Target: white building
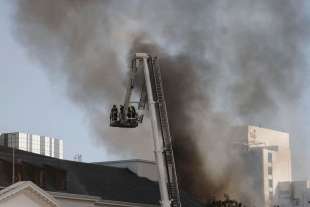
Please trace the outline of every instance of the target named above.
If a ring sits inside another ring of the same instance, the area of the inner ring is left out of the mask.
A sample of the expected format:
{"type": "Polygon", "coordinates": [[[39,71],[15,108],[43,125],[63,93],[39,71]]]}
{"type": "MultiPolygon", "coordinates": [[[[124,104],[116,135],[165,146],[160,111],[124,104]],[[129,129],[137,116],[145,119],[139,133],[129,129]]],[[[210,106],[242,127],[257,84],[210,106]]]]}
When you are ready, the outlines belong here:
{"type": "Polygon", "coordinates": [[[275,197],[274,202],[275,205],[279,205],[281,207],[310,207],[310,181],[295,181],[291,182],[280,182],[277,188],[275,197]]]}
{"type": "Polygon", "coordinates": [[[289,134],[282,132],[264,128],[252,126],[247,126],[247,136],[246,145],[248,149],[248,156],[256,160],[251,159],[251,163],[247,163],[251,169],[254,164],[256,170],[253,174],[252,177],[256,179],[256,190],[259,198],[263,201],[265,206],[274,206],[274,199],[279,183],[284,182],[292,182],[291,161],[291,153],[289,141],[289,134]]]}
{"type": "Polygon", "coordinates": [[[63,141],[59,139],[43,136],[32,134],[18,132],[14,132],[12,133],[2,133],[0,136],[0,145],[9,147],[13,147],[17,149],[35,153],[47,156],[63,159],[63,141]]]}

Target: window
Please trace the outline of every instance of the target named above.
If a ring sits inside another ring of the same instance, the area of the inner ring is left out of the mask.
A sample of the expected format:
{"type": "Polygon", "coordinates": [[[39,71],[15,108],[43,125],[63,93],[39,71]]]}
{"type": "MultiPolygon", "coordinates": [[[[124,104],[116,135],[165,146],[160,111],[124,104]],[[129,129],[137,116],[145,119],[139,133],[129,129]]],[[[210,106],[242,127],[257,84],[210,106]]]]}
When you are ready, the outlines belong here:
{"type": "Polygon", "coordinates": [[[49,137],[45,137],[45,155],[50,156],[50,138],[49,137]]]}
{"type": "Polygon", "coordinates": [[[40,154],[40,136],[36,135],[32,135],[32,150],[30,150],[34,153],[40,154]]]}
{"type": "Polygon", "coordinates": [[[54,146],[55,141],[54,138],[51,138],[51,156],[54,157],[55,155],[55,144],[54,146]]]}
{"type": "Polygon", "coordinates": [[[11,147],[17,148],[18,146],[18,134],[13,133],[9,133],[11,134],[8,134],[8,146],[11,147]]]}
{"type": "Polygon", "coordinates": [[[63,141],[61,140],[59,140],[59,158],[63,159],[63,141]]]}
{"type": "Polygon", "coordinates": [[[24,150],[26,151],[27,149],[27,137],[21,136],[19,138],[19,149],[24,150]]]}
{"type": "Polygon", "coordinates": [[[268,182],[270,188],[274,187],[273,186],[273,180],[269,179],[268,182]]]}
{"type": "Polygon", "coordinates": [[[268,175],[272,175],[272,167],[269,166],[268,169],[268,175]]]}
{"type": "Polygon", "coordinates": [[[272,163],[272,153],[270,152],[268,152],[268,162],[271,163],[272,163]]]}
{"type": "Polygon", "coordinates": [[[19,133],[18,142],[18,148],[22,150],[25,150],[26,152],[27,148],[27,134],[23,133],[19,133]]]}
{"type": "Polygon", "coordinates": [[[291,191],[285,190],[279,190],[279,198],[283,198],[288,199],[291,197],[290,192],[291,191]]]}
{"type": "Polygon", "coordinates": [[[273,192],[269,192],[269,200],[272,200],[273,198],[273,192]]]}

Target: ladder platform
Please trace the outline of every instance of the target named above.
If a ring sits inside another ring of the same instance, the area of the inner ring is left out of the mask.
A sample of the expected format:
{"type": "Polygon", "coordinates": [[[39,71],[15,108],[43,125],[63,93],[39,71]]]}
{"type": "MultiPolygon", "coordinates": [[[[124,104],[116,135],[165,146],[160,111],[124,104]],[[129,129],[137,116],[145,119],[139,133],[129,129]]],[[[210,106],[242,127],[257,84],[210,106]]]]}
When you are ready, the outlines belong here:
{"type": "Polygon", "coordinates": [[[128,120],[127,122],[115,121],[111,121],[110,126],[111,127],[127,128],[136,128],[138,125],[138,121],[137,119],[135,120],[130,121],[128,120]]]}

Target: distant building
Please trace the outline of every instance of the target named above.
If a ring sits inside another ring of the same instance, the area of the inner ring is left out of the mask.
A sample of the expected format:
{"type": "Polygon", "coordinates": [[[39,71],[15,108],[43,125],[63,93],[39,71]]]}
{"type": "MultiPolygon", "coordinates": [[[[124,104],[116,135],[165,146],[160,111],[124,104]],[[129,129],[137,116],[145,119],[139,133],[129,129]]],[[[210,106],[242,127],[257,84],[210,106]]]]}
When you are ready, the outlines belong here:
{"type": "Polygon", "coordinates": [[[294,206],[297,207],[310,207],[310,181],[294,181],[292,182],[280,182],[276,190],[276,192],[274,202],[275,205],[279,205],[281,207],[290,207],[294,206]]]}
{"type": "Polygon", "coordinates": [[[243,133],[247,132],[246,140],[242,140],[242,144],[247,147],[246,153],[245,153],[247,161],[249,177],[250,175],[254,181],[254,190],[256,191],[258,200],[263,202],[259,205],[268,206],[273,206],[275,203],[275,199],[276,191],[278,187],[281,182],[292,182],[291,161],[291,153],[289,141],[289,134],[287,133],[259,127],[253,126],[247,126],[243,133]]]}
{"type": "Polygon", "coordinates": [[[57,158],[62,159],[63,159],[63,141],[59,139],[43,136],[25,133],[18,132],[15,132],[11,133],[2,133],[0,136],[0,145],[10,147],[14,147],[14,148],[43,155],[57,158]]]}

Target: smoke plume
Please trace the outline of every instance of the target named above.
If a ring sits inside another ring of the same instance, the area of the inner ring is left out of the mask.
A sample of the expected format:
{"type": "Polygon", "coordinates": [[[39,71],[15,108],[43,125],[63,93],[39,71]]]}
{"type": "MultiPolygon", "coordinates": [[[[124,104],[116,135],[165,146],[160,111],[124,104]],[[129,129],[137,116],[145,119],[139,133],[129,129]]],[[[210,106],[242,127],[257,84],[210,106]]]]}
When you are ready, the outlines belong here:
{"type": "Polygon", "coordinates": [[[173,137],[178,171],[182,188],[194,194],[202,200],[228,192],[239,198],[253,199],[253,193],[246,183],[251,183],[251,179],[244,174],[243,162],[240,153],[233,148],[235,126],[253,124],[294,132],[300,129],[296,108],[302,94],[305,81],[305,68],[304,45],[308,43],[306,26],[306,16],[303,10],[304,1],[286,0],[195,0],[141,1],[95,0],[91,1],[79,0],[20,0],[17,4],[15,36],[25,47],[30,57],[40,62],[53,80],[61,79],[66,82],[68,97],[84,110],[93,131],[111,153],[150,159],[152,155],[152,145],[149,120],[139,130],[113,129],[108,127],[109,108],[115,103],[121,103],[125,92],[126,76],[128,69],[128,57],[133,52],[146,52],[159,56],[171,129],[173,137]]]}

